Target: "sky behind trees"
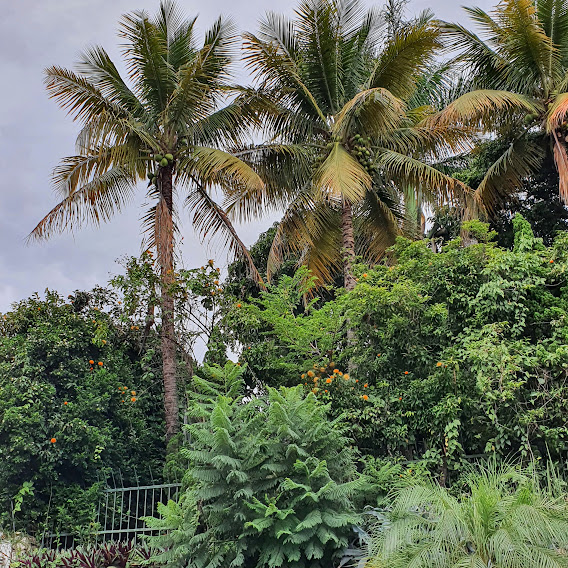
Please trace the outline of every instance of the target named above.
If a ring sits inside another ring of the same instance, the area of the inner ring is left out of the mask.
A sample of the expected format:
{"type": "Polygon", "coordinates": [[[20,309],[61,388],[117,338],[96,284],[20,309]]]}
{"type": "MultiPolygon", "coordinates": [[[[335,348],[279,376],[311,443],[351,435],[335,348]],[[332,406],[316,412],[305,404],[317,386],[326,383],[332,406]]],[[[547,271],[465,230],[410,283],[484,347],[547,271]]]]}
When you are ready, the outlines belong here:
{"type": "MultiPolygon", "coordinates": [[[[142,8],[153,15],[160,0],[19,0],[2,6],[0,25],[0,74],[2,86],[0,93],[0,264],[0,312],[8,310],[12,302],[49,288],[66,294],[76,289],[87,289],[106,282],[110,274],[121,270],[114,260],[122,256],[139,254],[141,241],[139,217],[142,213],[143,195],[109,223],[100,227],[88,227],[74,234],[64,233],[45,243],[25,244],[25,238],[35,225],[56,203],[56,196],[51,192],[50,175],[60,158],[72,154],[78,128],[46,93],[43,84],[43,70],[52,64],[72,68],[81,50],[92,44],[102,44],[117,64],[120,60],[119,41],[116,31],[121,14],[142,8]]],[[[263,0],[210,0],[206,2],[177,0],[188,16],[199,14],[197,29],[202,33],[220,13],[234,18],[240,30],[256,30],[258,18],[268,9],[291,15],[297,0],[281,0],[277,3],[263,0]]],[[[222,266],[226,263],[226,253],[213,243],[201,245],[188,223],[182,220],[183,256],[186,267],[198,266],[213,257],[222,266]]],[[[459,3],[442,0],[411,0],[408,5],[409,16],[427,8],[433,10],[438,18],[467,23],[459,3]]],[[[278,216],[273,215],[255,223],[237,227],[244,242],[250,245],[278,216]]],[[[489,0],[474,0],[466,5],[476,5],[488,10],[495,3],[489,0]]],[[[245,82],[248,76],[240,68],[238,78],[245,82]]]]}

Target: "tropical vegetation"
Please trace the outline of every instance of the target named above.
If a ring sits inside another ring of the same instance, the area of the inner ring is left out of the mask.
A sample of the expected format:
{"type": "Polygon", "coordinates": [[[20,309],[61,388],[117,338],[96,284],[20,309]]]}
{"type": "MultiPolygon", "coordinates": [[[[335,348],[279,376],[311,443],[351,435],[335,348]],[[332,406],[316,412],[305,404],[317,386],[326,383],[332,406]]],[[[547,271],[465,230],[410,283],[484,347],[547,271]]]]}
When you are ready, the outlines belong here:
{"type": "Polygon", "coordinates": [[[47,90],[80,124],[76,156],[63,159],[52,177],[61,200],[30,234],[33,239],[105,220],[122,209],[142,181],[151,204],[143,219],[142,254],[121,260],[122,268],[104,286],[63,296],[54,290],[19,301],[0,318],[0,531],[57,543],[59,533],[71,534],[73,551],[38,550],[31,539],[18,564],[26,567],[289,568],[485,566],[546,568],[568,566],[568,509],[566,497],[568,446],[568,235],[567,79],[568,5],[562,0],[503,0],[489,13],[475,7],[465,10],[482,33],[435,19],[429,12],[407,18],[404,0],[369,9],[357,0],[300,0],[293,18],[268,12],[254,31],[245,32],[241,52],[235,26],[223,16],[198,42],[195,19],[187,19],[171,0],[163,0],[155,17],[139,11],[122,17],[119,30],[127,76],[124,80],[102,47],[88,48],[75,73],[55,66],[46,71],[47,90]],[[110,509],[102,496],[117,479],[128,488],[166,482],[175,495],[140,514],[129,505],[119,511],[134,519],[137,543],[104,543],[96,511],[110,509]],[[200,267],[185,268],[180,246],[183,215],[175,196],[182,197],[201,236],[219,233],[235,257],[227,267],[210,259],[200,267]],[[253,220],[275,209],[284,216],[247,249],[232,223],[253,220]],[[251,72],[251,85],[238,85],[232,64],[239,61],[251,72]]]}

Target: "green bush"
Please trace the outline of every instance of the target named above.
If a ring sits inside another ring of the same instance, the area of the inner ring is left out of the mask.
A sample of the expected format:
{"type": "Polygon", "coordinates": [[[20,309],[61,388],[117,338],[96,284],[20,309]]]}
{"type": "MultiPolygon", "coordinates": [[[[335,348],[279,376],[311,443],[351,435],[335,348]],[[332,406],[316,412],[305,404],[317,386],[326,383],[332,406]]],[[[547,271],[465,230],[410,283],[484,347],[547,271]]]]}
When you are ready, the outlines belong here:
{"type": "Polygon", "coordinates": [[[131,331],[111,315],[116,303],[104,310],[107,295],[100,290],[90,294],[78,293],[66,300],[53,292],[48,292],[45,301],[36,296],[18,303],[10,312],[0,316],[0,489],[0,526],[34,533],[44,528],[77,531],[93,526],[99,491],[112,471],[125,484],[149,481],[152,475],[160,477],[165,450],[163,436],[160,383],[153,378],[160,361],[149,344],[141,354],[131,331]],[[19,503],[18,510],[12,510],[12,503],[19,503]]]}
{"type": "MultiPolygon", "coordinates": [[[[173,547],[185,547],[183,557],[191,567],[235,566],[280,567],[328,567],[346,545],[352,525],[360,519],[353,511],[352,499],[366,485],[355,470],[354,453],[341,422],[328,420],[325,407],[311,394],[304,396],[303,388],[269,389],[265,395],[243,400],[241,368],[229,363],[221,374],[220,368],[205,367],[206,378],[195,379],[193,396],[195,421],[187,427],[192,442],[184,452],[191,464],[189,471],[191,500],[198,503],[200,530],[187,542],[168,541],[174,566],[178,557],[173,547]]],[[[194,530],[191,520],[177,529],[182,532],[194,530]]]]}
{"type": "Polygon", "coordinates": [[[410,485],[393,492],[390,509],[384,512],[384,519],[375,526],[366,565],[370,568],[429,568],[433,566],[491,566],[497,568],[543,568],[547,566],[568,567],[568,510],[564,496],[551,490],[549,486],[540,487],[532,473],[507,466],[498,468],[490,464],[483,468],[470,470],[462,492],[457,497],[434,482],[410,485]]]}

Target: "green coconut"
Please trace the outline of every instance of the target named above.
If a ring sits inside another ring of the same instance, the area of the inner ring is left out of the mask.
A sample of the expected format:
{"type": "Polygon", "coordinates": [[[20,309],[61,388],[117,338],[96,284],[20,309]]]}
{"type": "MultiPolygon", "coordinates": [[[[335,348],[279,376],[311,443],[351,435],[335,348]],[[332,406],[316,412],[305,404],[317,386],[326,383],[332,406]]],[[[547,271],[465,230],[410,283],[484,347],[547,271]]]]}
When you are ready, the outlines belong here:
{"type": "Polygon", "coordinates": [[[160,154],[155,154],[154,158],[156,162],[160,162],[163,158],[164,157],[160,154]]]}
{"type": "Polygon", "coordinates": [[[168,166],[168,162],[167,158],[164,157],[160,162],[160,166],[164,167],[168,166]]]}
{"type": "Polygon", "coordinates": [[[167,155],[166,153],[164,157],[170,162],[174,161],[173,160],[173,155],[168,153],[167,155]]]}

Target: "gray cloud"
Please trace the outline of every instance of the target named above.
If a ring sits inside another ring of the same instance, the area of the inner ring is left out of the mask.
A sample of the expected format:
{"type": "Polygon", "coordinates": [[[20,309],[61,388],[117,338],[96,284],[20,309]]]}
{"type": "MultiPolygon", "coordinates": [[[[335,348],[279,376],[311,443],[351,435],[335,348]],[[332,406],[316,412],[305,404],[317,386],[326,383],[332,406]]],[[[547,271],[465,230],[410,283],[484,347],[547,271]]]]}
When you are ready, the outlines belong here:
{"type": "MultiPolygon", "coordinates": [[[[0,311],[6,311],[12,302],[46,288],[55,289],[65,294],[77,288],[85,289],[106,281],[109,273],[118,271],[115,258],[140,252],[139,218],[144,195],[127,210],[99,229],[87,228],[75,235],[63,234],[46,243],[26,246],[23,240],[37,222],[56,202],[49,185],[49,174],[60,158],[73,152],[77,128],[46,94],[43,84],[43,69],[51,65],[71,67],[82,49],[91,44],[103,44],[116,62],[120,59],[116,30],[120,15],[143,8],[153,14],[158,5],[158,0],[20,0],[11,3],[3,2],[0,26],[0,74],[2,87],[0,101],[0,311]]],[[[258,18],[267,9],[291,14],[296,0],[282,0],[276,4],[260,0],[215,0],[205,3],[179,1],[188,15],[200,14],[198,28],[204,30],[221,13],[233,16],[241,29],[255,29],[258,18]]],[[[208,258],[218,258],[220,263],[227,262],[223,252],[206,244],[202,246],[186,221],[182,226],[184,236],[183,253],[186,266],[199,266],[208,258]]],[[[417,12],[426,8],[433,9],[441,19],[463,19],[458,5],[444,0],[417,0],[409,5],[410,10],[417,12]]],[[[273,215],[265,220],[238,228],[243,240],[249,244],[275,220],[273,215]]],[[[472,2],[487,9],[492,4],[487,0],[472,2]]]]}

